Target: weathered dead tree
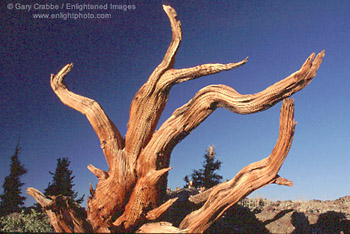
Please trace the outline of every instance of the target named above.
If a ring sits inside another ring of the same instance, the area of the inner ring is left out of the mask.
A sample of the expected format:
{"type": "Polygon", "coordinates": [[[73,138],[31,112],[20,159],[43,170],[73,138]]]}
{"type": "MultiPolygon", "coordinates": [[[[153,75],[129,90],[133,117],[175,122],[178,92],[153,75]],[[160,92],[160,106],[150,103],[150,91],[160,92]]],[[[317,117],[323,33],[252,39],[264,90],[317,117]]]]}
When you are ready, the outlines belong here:
{"type": "Polygon", "coordinates": [[[246,63],[248,58],[236,63],[220,64],[206,64],[184,69],[174,69],[175,57],[182,38],[181,24],[174,9],[169,6],[162,6],[170,20],[172,31],[172,40],[163,60],[150,76],[147,82],[139,89],[131,103],[128,127],[125,138],[120,133],[114,124],[96,101],[73,93],[67,88],[64,78],[71,71],[73,64],[66,65],[55,75],[51,75],[51,88],[64,104],[80,112],[86,116],[99,138],[108,166],[108,171],[104,171],[91,165],[87,167],[99,179],[95,190],[90,186],[91,195],[88,199],[86,212],[74,210],[72,205],[61,197],[46,198],[38,191],[32,188],[28,188],[28,194],[33,196],[45,209],[49,216],[52,224],[57,232],[114,232],[203,232],[229,208],[255,190],[272,183],[291,186],[292,182],[279,176],[278,172],[286,157],[291,146],[295,125],[294,116],[294,101],[288,97],[304,88],[315,76],[325,54],[323,50],[316,56],[312,53],[299,70],[264,90],[254,94],[242,95],[232,88],[224,85],[210,85],[200,90],[190,101],[173,112],[172,116],[163,123],[156,132],[156,126],[168,99],[169,92],[173,85],[201,77],[236,68],[246,63]],[[211,114],[218,106],[240,114],[249,114],[265,110],[283,100],[280,118],[280,128],[277,142],[270,156],[245,167],[231,180],[218,185],[190,199],[205,202],[200,209],[184,217],[179,227],[175,227],[170,223],[161,221],[161,215],[176,202],[176,198],[164,201],[171,153],[174,147],[211,114]]]}

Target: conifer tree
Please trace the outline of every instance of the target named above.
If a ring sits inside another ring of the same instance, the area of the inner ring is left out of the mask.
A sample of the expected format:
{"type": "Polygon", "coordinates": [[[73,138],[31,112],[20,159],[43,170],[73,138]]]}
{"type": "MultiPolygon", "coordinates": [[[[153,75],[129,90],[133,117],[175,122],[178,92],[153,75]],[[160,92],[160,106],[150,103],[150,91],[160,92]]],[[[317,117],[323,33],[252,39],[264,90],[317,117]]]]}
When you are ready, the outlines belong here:
{"type": "Polygon", "coordinates": [[[69,170],[70,161],[66,158],[58,158],[57,161],[57,166],[55,172],[49,172],[52,176],[53,174],[53,179],[52,183],[49,183],[47,188],[46,188],[44,193],[46,196],[51,195],[56,195],[54,196],[61,195],[73,198],[71,199],[79,204],[82,203],[84,199],[84,195],[78,199],[76,199],[78,195],[78,193],[73,190],[74,184],[73,185],[73,180],[76,176],[72,176],[72,170],[69,170]]]}
{"type": "Polygon", "coordinates": [[[25,184],[20,181],[20,177],[28,172],[20,162],[18,157],[21,150],[18,142],[16,146],[15,152],[11,159],[10,171],[10,175],[6,177],[3,186],[4,191],[0,196],[1,200],[0,205],[1,216],[5,216],[14,212],[20,212],[23,207],[26,197],[21,196],[21,187],[25,184]]]}
{"type": "MultiPolygon", "coordinates": [[[[192,183],[191,186],[195,187],[196,188],[200,188],[204,187],[207,189],[212,187],[220,183],[223,177],[222,176],[217,174],[216,171],[220,169],[222,161],[216,160],[215,159],[216,152],[215,154],[214,150],[214,146],[208,146],[210,147],[206,150],[206,154],[204,155],[205,159],[205,160],[202,164],[203,168],[202,168],[198,170],[193,170],[193,173],[190,175],[192,183]]],[[[185,176],[184,179],[186,183],[184,187],[188,187],[190,183],[189,176],[185,176]]]]}

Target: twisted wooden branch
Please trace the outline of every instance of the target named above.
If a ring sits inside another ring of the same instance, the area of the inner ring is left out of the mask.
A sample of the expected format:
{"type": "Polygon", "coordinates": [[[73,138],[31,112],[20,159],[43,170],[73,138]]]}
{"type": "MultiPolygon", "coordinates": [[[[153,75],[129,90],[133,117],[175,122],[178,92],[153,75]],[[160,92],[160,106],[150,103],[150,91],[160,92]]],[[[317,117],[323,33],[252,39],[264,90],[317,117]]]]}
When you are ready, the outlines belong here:
{"type": "Polygon", "coordinates": [[[86,220],[86,214],[85,210],[75,203],[66,197],[60,196],[52,196],[51,199],[46,198],[41,192],[34,188],[27,188],[26,192],[29,195],[36,199],[36,200],[42,207],[50,219],[50,224],[54,227],[55,232],[64,233],[69,233],[76,232],[80,233],[85,232],[92,232],[91,226],[86,220]]]}
{"type": "Polygon", "coordinates": [[[286,78],[255,94],[242,95],[232,88],[224,85],[211,85],[202,89],[186,104],[174,111],[171,117],[162,124],[158,131],[154,131],[167,102],[170,90],[176,84],[239,67],[247,62],[247,58],[237,63],[219,64],[205,64],[190,68],[180,69],[174,68],[176,54],[182,39],[181,24],[174,9],[169,6],[162,6],[170,21],[172,32],[172,40],[162,61],[135,95],[130,107],[130,114],[125,141],[116,127],[96,101],[76,94],[68,90],[64,78],[74,65],[68,64],[55,75],[51,75],[51,87],[63,103],[85,115],[94,129],[100,141],[109,168],[106,172],[89,164],[88,168],[99,180],[95,189],[90,185],[91,195],[88,199],[87,221],[89,225],[80,230],[70,225],[72,220],[79,223],[79,216],[68,204],[65,209],[58,210],[52,209],[59,199],[47,199],[38,191],[29,188],[29,194],[45,207],[57,232],[75,231],[84,232],[107,232],[111,231],[130,232],[136,231],[171,232],[203,232],[213,222],[222,215],[224,211],[256,189],[271,183],[290,186],[292,182],[281,177],[277,174],[289,150],[293,136],[295,123],[293,117],[294,105],[292,100],[285,99],[304,88],[315,76],[325,54],[323,50],[315,58],[315,53],[311,54],[300,69],[286,78]],[[199,195],[192,197],[195,201],[205,202],[202,208],[188,215],[182,222],[179,229],[166,222],[147,223],[158,219],[177,199],[172,199],[164,202],[161,191],[165,192],[167,173],[170,169],[169,165],[171,153],[174,147],[211,114],[218,106],[240,114],[248,114],[266,110],[283,99],[280,122],[280,134],[274,150],[269,157],[245,167],[230,181],[221,184],[199,195]]]}
{"type": "Polygon", "coordinates": [[[230,181],[222,183],[213,188],[208,198],[203,206],[199,209],[186,216],[180,225],[180,229],[186,229],[188,233],[202,233],[229,208],[254,191],[277,180],[281,180],[279,175],[277,174],[285,159],[288,153],[292,143],[296,123],[294,120],[294,103],[293,99],[285,99],[281,108],[280,121],[280,129],[277,142],[270,156],[257,162],[247,165],[230,181]]]}
{"type": "MultiPolygon", "coordinates": [[[[140,170],[148,171],[154,165],[156,160],[158,161],[169,162],[172,149],[194,129],[201,123],[218,107],[222,107],[239,114],[249,114],[265,110],[271,107],[278,102],[288,97],[304,88],[315,76],[325,54],[323,50],[315,58],[315,53],[311,54],[299,70],[286,78],[270,86],[261,92],[254,94],[242,95],[232,88],[224,85],[211,85],[202,89],[186,104],[174,111],[171,117],[165,121],[154,135],[146,147],[140,157],[140,170]],[[142,159],[145,154],[149,160],[142,159]]],[[[168,163],[164,163],[163,167],[168,167],[168,163]]]]}
{"type": "Polygon", "coordinates": [[[108,117],[99,104],[95,101],[86,97],[81,96],[74,93],[69,90],[66,85],[64,81],[65,76],[70,72],[73,67],[73,64],[69,64],[64,67],[55,75],[51,73],[51,86],[56,95],[59,97],[62,103],[72,108],[85,115],[89,121],[91,125],[95,131],[99,139],[109,168],[111,168],[114,154],[115,151],[124,147],[124,140],[119,131],[114,124],[108,117]]]}
{"type": "Polygon", "coordinates": [[[176,53],[180,45],[182,37],[181,24],[177,17],[176,11],[169,6],[164,5],[163,8],[170,20],[172,32],[172,40],[162,62],[158,66],[150,76],[147,82],[138,90],[130,106],[130,115],[128,125],[128,129],[125,138],[125,151],[131,161],[136,162],[140,152],[149,142],[154,132],[161,115],[167,102],[170,90],[173,85],[186,81],[192,80],[204,76],[214,74],[219,72],[233,69],[246,63],[247,59],[241,61],[237,63],[221,64],[206,64],[194,67],[195,68],[178,69],[174,69],[175,59],[176,53]]]}

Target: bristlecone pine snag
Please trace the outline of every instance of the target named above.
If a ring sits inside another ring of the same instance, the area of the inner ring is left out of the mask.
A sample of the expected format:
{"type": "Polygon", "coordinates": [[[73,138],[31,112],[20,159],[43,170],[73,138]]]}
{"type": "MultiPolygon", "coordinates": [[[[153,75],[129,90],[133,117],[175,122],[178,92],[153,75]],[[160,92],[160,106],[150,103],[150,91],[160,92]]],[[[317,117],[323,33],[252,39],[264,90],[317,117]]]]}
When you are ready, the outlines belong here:
{"type": "Polygon", "coordinates": [[[315,76],[325,54],[324,50],[316,56],[313,52],[306,60],[299,70],[262,91],[254,94],[242,95],[232,88],[224,85],[210,85],[199,90],[191,100],[174,111],[172,115],[155,132],[158,121],[167,102],[170,89],[176,84],[239,67],[247,62],[247,58],[237,63],[219,64],[205,64],[190,68],[176,69],[174,67],[176,53],[182,39],[181,24],[173,7],[164,5],[163,9],[169,18],[172,30],[172,40],[163,60],[153,72],[146,83],[139,89],[131,103],[128,128],[124,138],[114,124],[96,101],[71,92],[67,87],[64,78],[73,69],[73,64],[66,65],[55,75],[51,74],[51,88],[64,104],[85,115],[98,136],[109,170],[104,171],[89,164],[88,169],[98,177],[98,183],[94,190],[90,184],[90,196],[87,202],[87,211],[62,196],[54,196],[47,198],[35,188],[28,188],[27,193],[36,199],[39,204],[45,209],[56,232],[155,232],[159,233],[190,232],[203,232],[229,208],[255,190],[272,183],[291,186],[292,182],[279,176],[278,172],[286,157],[291,146],[296,123],[294,119],[294,100],[287,98],[307,86],[315,76]],[[168,222],[162,222],[161,215],[176,202],[176,198],[164,201],[167,185],[167,178],[171,153],[174,147],[213,112],[219,107],[241,114],[248,114],[266,110],[283,99],[280,117],[280,125],[277,143],[268,157],[246,166],[229,181],[220,184],[198,195],[204,203],[202,207],[184,217],[178,228],[168,222]]]}

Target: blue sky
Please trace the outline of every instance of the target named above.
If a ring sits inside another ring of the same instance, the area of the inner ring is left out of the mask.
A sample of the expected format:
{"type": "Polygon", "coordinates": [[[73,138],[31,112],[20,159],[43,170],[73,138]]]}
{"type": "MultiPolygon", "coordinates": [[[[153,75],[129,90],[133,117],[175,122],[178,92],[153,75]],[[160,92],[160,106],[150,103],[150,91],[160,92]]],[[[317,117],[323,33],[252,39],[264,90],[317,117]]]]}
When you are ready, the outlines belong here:
{"type": "MultiPolygon", "coordinates": [[[[170,24],[161,4],[168,4],[174,7],[182,24],[183,40],[176,58],[175,68],[184,68],[206,63],[220,63],[237,62],[249,56],[248,63],[234,70],[179,84],[172,89],[160,123],[166,120],[176,108],[187,102],[200,89],[210,84],[227,84],[243,94],[258,92],[298,70],[310,53],[326,49],[326,55],[315,79],[303,90],[292,96],[295,100],[295,118],[298,123],[290,152],[280,171],[279,175],[295,182],[293,187],[270,185],[257,191],[251,195],[277,200],[335,199],[341,196],[350,195],[350,149],[349,145],[350,137],[350,91],[350,3],[346,1],[231,1],[118,1],[117,4],[135,4],[135,9],[125,11],[109,9],[98,11],[112,15],[107,19],[33,19],[33,13],[58,13],[59,11],[47,10],[27,11],[7,8],[16,1],[6,0],[1,5],[2,27],[0,37],[1,41],[0,118],[1,133],[0,156],[0,183],[9,173],[11,156],[20,136],[22,151],[19,158],[29,172],[22,177],[23,187],[34,187],[43,191],[52,179],[48,171],[54,171],[59,157],[68,157],[75,177],[75,190],[88,196],[89,181],[95,186],[97,179],[86,167],[90,163],[101,169],[108,169],[97,136],[83,115],[62,104],[51,89],[49,82],[51,73],[57,73],[64,65],[73,62],[74,67],[67,77],[66,82],[70,90],[98,101],[123,135],[125,134],[130,102],[138,89],[161,61],[171,40],[170,24]]],[[[209,145],[216,145],[217,158],[223,163],[219,173],[226,179],[230,179],[244,166],[267,156],[271,153],[278,136],[280,103],[266,111],[250,115],[239,115],[224,109],[218,109],[172,151],[169,185],[172,189],[184,186],[183,177],[201,166],[205,151],[209,145]]],[[[116,1],[84,1],[85,3],[116,4],[116,1]]],[[[31,205],[35,200],[28,197],[25,205],[31,205]]],[[[73,10],[64,10],[63,13],[79,13],[73,10]]],[[[81,13],[98,13],[91,9],[81,13]]],[[[42,3],[55,3],[49,0],[42,3]]]]}

